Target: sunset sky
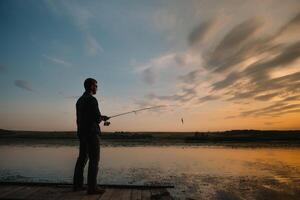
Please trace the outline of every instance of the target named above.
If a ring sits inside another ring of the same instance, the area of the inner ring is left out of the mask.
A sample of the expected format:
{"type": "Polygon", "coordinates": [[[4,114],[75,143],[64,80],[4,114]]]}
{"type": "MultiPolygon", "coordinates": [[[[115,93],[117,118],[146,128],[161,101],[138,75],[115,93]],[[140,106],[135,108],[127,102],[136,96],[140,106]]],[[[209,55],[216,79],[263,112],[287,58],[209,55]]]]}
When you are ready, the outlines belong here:
{"type": "Polygon", "coordinates": [[[294,0],[183,0],[163,0],[97,1],[54,0],[34,1],[9,0],[0,2],[0,89],[1,93],[0,106],[0,128],[18,130],[47,130],[52,131],[75,130],[75,102],[83,92],[83,81],[90,76],[98,80],[99,90],[96,96],[102,113],[108,116],[136,109],[158,105],[166,105],[162,108],[111,119],[111,126],[103,127],[103,131],[207,131],[241,129],[300,129],[300,0],[294,0]]]}

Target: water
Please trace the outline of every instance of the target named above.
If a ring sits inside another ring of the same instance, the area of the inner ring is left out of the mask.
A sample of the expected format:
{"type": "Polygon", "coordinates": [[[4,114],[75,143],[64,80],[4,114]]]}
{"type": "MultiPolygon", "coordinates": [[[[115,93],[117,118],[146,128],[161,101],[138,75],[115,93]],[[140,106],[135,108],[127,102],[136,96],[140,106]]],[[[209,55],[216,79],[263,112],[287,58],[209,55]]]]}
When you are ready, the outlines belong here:
{"type": "MultiPolygon", "coordinates": [[[[168,190],[178,199],[271,199],[300,199],[300,147],[289,148],[285,147],[279,148],[237,148],[214,146],[132,146],[121,147],[106,146],[101,148],[100,171],[98,178],[99,183],[106,184],[162,184],[175,185],[175,189],[168,190]]],[[[26,181],[71,182],[78,150],[76,146],[54,146],[0,145],[0,181],[26,181]]]]}

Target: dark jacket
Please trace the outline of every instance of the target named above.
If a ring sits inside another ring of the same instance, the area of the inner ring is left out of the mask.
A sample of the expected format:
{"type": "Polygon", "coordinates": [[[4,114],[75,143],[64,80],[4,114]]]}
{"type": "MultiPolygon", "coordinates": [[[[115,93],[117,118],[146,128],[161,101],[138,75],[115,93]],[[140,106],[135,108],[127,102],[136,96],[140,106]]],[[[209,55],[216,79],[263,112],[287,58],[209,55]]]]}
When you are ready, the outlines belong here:
{"type": "Polygon", "coordinates": [[[99,134],[99,136],[101,132],[99,124],[101,121],[101,114],[99,110],[98,105],[97,99],[87,92],[84,92],[83,94],[78,100],[76,104],[77,127],[77,131],[78,135],[82,135],[99,134]]]}

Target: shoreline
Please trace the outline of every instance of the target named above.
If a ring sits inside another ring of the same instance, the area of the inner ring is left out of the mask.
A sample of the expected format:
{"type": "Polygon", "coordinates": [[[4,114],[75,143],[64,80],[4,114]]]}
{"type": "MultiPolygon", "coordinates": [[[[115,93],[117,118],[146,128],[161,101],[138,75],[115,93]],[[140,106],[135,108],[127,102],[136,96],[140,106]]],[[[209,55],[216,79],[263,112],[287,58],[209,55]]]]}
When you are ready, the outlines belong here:
{"type": "MultiPolygon", "coordinates": [[[[100,139],[100,143],[102,147],[145,147],[149,146],[154,147],[166,147],[170,146],[187,147],[218,147],[241,148],[285,148],[283,147],[292,148],[300,148],[300,141],[280,141],[258,142],[237,142],[233,141],[219,142],[195,142],[191,143],[189,142],[185,142],[181,140],[175,140],[171,141],[165,140],[113,140],[106,140],[100,139]]],[[[78,147],[79,143],[77,139],[59,139],[55,138],[49,139],[43,139],[21,138],[1,138],[0,142],[0,146],[35,146],[40,147],[55,146],[59,147],[60,146],[70,146],[70,147],[74,146],[78,147]]]]}
{"type": "MultiPolygon", "coordinates": [[[[101,145],[106,146],[184,146],[215,146],[238,147],[300,147],[300,131],[271,131],[249,130],[231,130],[233,131],[217,132],[158,132],[103,132],[100,137],[101,145]]],[[[0,129],[0,145],[55,145],[62,146],[60,145],[73,146],[78,145],[78,140],[76,132],[53,132],[31,131],[16,131],[0,129]]]]}

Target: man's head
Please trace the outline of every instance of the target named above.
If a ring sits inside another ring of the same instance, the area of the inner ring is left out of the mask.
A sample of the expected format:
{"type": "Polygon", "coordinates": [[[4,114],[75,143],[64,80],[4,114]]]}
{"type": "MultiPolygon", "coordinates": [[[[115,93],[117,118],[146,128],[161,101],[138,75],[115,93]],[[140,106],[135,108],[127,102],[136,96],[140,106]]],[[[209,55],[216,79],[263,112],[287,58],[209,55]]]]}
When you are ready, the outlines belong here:
{"type": "Polygon", "coordinates": [[[96,95],[97,87],[97,81],[95,79],[91,78],[87,78],[84,82],[84,87],[86,91],[87,92],[88,92],[94,95],[95,93],[96,95]]]}

